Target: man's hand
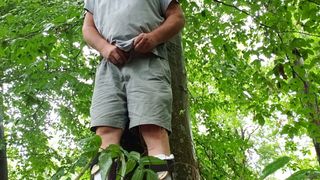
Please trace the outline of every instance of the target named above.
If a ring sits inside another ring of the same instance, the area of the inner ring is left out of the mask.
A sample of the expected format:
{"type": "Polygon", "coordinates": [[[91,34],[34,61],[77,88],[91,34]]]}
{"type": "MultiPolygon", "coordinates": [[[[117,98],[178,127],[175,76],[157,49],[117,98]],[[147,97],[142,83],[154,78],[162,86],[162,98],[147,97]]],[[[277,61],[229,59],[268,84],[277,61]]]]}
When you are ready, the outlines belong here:
{"type": "Polygon", "coordinates": [[[82,29],[84,38],[87,43],[95,49],[100,52],[101,55],[112,63],[116,65],[120,66],[127,62],[128,58],[129,58],[129,53],[127,53],[116,47],[115,45],[111,44],[106,40],[104,38],[98,31],[94,23],[93,15],[89,12],[88,11],[85,16],[83,27],[82,29]]]}
{"type": "Polygon", "coordinates": [[[136,52],[143,53],[151,52],[158,44],[154,37],[151,33],[141,33],[135,38],[134,43],[134,49],[136,52]]]}
{"type": "Polygon", "coordinates": [[[110,44],[108,44],[100,52],[103,57],[108,60],[112,63],[116,65],[122,65],[126,63],[128,59],[129,55],[129,54],[120,49],[114,45],[110,44]]]}

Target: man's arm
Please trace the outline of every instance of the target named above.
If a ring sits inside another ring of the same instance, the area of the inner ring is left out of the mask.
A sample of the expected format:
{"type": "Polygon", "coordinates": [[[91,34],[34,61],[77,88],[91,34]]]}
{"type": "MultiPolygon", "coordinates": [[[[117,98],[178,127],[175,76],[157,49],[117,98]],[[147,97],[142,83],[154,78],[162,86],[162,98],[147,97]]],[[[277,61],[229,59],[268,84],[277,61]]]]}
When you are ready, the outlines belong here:
{"type": "Polygon", "coordinates": [[[165,20],[160,26],[151,32],[149,33],[142,33],[136,37],[135,41],[134,42],[134,47],[135,51],[143,53],[149,52],[153,49],[158,45],[167,41],[179,32],[183,27],[185,22],[183,13],[179,4],[179,3],[174,0],[169,4],[165,14],[166,19],[165,20]]]}
{"type": "Polygon", "coordinates": [[[87,12],[85,16],[83,25],[82,30],[84,39],[88,44],[99,52],[105,58],[109,60],[114,64],[120,65],[125,63],[127,60],[127,58],[124,52],[115,46],[111,44],[105,39],[104,39],[98,31],[94,23],[93,15],[89,12],[87,12]]]}

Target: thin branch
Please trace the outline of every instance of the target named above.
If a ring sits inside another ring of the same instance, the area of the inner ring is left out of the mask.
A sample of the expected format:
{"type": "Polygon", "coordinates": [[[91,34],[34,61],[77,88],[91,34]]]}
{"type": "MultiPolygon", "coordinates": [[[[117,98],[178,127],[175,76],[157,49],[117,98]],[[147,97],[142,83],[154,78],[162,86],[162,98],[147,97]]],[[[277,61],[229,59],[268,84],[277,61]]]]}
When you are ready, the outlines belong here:
{"type": "Polygon", "coordinates": [[[295,33],[304,35],[316,37],[320,37],[320,35],[318,34],[313,34],[305,32],[297,31],[284,31],[280,32],[277,32],[282,34],[283,33],[295,33]]]}
{"type": "Polygon", "coordinates": [[[246,139],[248,142],[253,134],[254,133],[258,130],[260,126],[257,126],[249,135],[248,133],[248,138],[246,139]]]}
{"type": "MultiPolygon", "coordinates": [[[[43,32],[44,28],[43,30],[42,28],[25,34],[19,34],[15,37],[5,39],[0,39],[0,42],[11,42],[18,39],[25,39],[30,38],[38,34],[43,32]]],[[[68,22],[56,25],[52,30],[58,32],[64,32],[68,29],[72,29],[78,25],[81,21],[83,19],[79,20],[81,19],[78,20],[74,22],[68,22]],[[64,28],[68,26],[71,26],[67,28],[64,28]]]]}
{"type": "MultiPolygon", "coordinates": [[[[222,1],[216,0],[213,1],[216,2],[226,6],[229,7],[233,8],[240,12],[249,16],[253,18],[253,19],[260,27],[264,27],[265,28],[273,31],[277,33],[296,33],[311,36],[316,37],[320,37],[320,34],[313,34],[305,32],[297,31],[279,31],[270,26],[266,24],[261,22],[258,18],[246,11],[241,9],[238,7],[234,5],[226,3],[222,1]]],[[[318,4],[311,0],[308,1],[318,4]]]]}
{"type": "Polygon", "coordinates": [[[237,7],[237,6],[230,4],[228,4],[224,2],[218,0],[214,0],[214,2],[215,2],[225,5],[225,6],[233,8],[244,14],[245,14],[253,18],[258,25],[272,30],[275,31],[277,31],[272,28],[272,27],[260,22],[258,18],[252,15],[248,12],[237,7]]]}
{"type": "Polygon", "coordinates": [[[229,4],[226,3],[218,0],[214,0],[214,2],[216,2],[222,4],[226,6],[231,7],[249,16],[251,16],[248,12],[237,7],[233,5],[229,4]]]}
{"type": "Polygon", "coordinates": [[[313,3],[319,6],[320,6],[320,3],[316,2],[312,0],[307,0],[307,2],[313,3]]]}
{"type": "MultiPolygon", "coordinates": [[[[297,76],[304,84],[305,85],[308,83],[295,71],[293,66],[291,64],[290,66],[292,71],[296,76],[297,74],[297,76]]],[[[281,42],[281,44],[284,44],[283,40],[280,34],[278,32],[277,34],[281,42]]],[[[290,59],[287,53],[285,53],[287,59],[289,60],[290,59]]]]}

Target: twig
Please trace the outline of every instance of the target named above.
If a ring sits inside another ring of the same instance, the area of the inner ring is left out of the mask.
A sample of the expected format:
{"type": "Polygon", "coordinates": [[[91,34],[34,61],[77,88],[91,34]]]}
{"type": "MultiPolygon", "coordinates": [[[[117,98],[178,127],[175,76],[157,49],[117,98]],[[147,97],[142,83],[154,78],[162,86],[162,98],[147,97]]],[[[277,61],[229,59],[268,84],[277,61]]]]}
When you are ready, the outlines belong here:
{"type": "Polygon", "coordinates": [[[307,0],[307,2],[313,3],[319,6],[320,6],[320,3],[318,3],[312,0],[307,0]]]}
{"type": "MultiPolygon", "coordinates": [[[[320,37],[320,35],[318,34],[313,34],[305,32],[297,31],[279,31],[264,23],[260,22],[259,18],[256,17],[252,15],[248,12],[244,10],[243,10],[236,6],[231,4],[226,3],[222,1],[216,0],[213,1],[216,2],[226,6],[229,7],[233,8],[240,12],[249,16],[252,17],[255,22],[260,26],[273,31],[277,33],[297,33],[310,36],[316,37],[320,37]]],[[[311,0],[308,1],[314,3],[318,5],[320,5],[315,2],[311,0]]]]}

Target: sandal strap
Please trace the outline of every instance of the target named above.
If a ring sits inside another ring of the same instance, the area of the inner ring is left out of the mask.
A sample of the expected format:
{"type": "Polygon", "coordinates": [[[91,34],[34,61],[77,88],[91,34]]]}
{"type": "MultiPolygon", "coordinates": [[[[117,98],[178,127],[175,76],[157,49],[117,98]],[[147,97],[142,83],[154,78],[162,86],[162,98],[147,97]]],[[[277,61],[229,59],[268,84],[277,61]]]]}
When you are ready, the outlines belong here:
{"type": "Polygon", "coordinates": [[[159,165],[149,165],[146,167],[156,172],[158,172],[167,171],[172,172],[172,169],[174,164],[174,160],[172,159],[168,160],[164,160],[167,162],[165,164],[159,165]]]}

